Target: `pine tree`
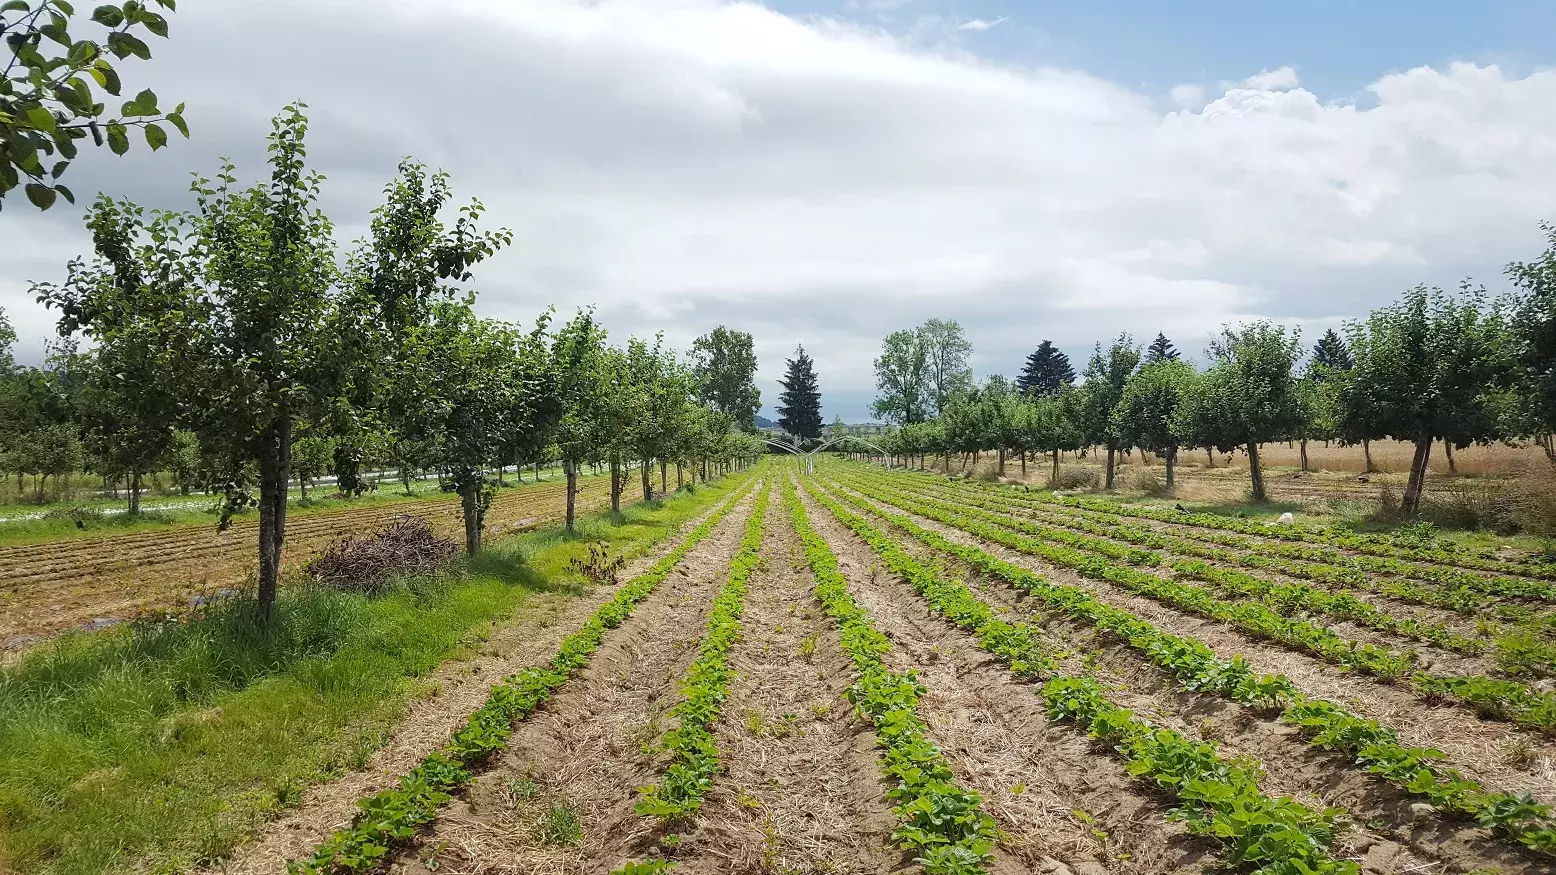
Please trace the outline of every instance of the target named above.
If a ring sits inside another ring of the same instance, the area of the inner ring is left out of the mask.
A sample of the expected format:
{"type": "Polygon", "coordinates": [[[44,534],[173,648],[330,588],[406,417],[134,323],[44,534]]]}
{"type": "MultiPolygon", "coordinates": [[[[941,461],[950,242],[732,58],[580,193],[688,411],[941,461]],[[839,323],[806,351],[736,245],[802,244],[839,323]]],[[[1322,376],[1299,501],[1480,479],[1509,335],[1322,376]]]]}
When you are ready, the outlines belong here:
{"type": "Polygon", "coordinates": [[[1354,360],[1348,344],[1331,328],[1321,338],[1312,349],[1312,364],[1315,370],[1322,368],[1330,370],[1350,370],[1353,366],[1354,360]]]}
{"type": "Polygon", "coordinates": [[[1171,341],[1167,339],[1163,333],[1159,332],[1157,336],[1148,348],[1145,360],[1147,364],[1152,364],[1167,361],[1176,361],[1180,359],[1180,354],[1175,348],[1171,341]]]}
{"type": "Polygon", "coordinates": [[[1056,393],[1061,389],[1072,384],[1075,378],[1075,373],[1067,356],[1045,339],[1029,357],[1016,383],[1021,392],[1030,396],[1044,396],[1056,393]]]}
{"type": "Polygon", "coordinates": [[[800,438],[811,439],[820,438],[822,422],[820,407],[820,394],[812,360],[801,346],[797,347],[795,357],[786,362],[786,376],[779,382],[783,389],[779,399],[779,425],[785,432],[800,438]]]}

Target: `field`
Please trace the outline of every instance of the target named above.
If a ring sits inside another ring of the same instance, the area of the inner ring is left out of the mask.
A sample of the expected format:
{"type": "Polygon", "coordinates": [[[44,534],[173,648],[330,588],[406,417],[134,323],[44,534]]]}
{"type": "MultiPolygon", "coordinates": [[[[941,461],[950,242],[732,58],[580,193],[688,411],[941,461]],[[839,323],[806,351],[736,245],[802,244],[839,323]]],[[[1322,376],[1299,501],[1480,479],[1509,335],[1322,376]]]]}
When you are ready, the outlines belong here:
{"type": "MultiPolygon", "coordinates": [[[[206,514],[181,525],[118,533],[111,529],[82,532],[80,536],[0,547],[0,651],[13,650],[69,629],[105,626],[154,611],[179,611],[218,592],[247,586],[255,561],[256,522],[250,513],[222,533],[206,514]]],[[[460,530],[460,511],[455,497],[440,495],[402,500],[345,503],[289,515],[287,565],[296,568],[330,544],[349,535],[373,531],[395,516],[412,515],[429,519],[444,534],[460,530]]],[[[487,516],[488,529],[497,536],[561,520],[565,507],[565,481],[553,479],[501,490],[487,516]]],[[[610,504],[608,487],[600,478],[586,478],[579,500],[580,513],[591,513],[610,504]]]]}
{"type": "Polygon", "coordinates": [[[412,873],[809,872],[1196,872],[1541,873],[1556,863],[1556,693],[1556,567],[1534,557],[1445,549],[1440,542],[1175,511],[1169,506],[1080,498],[845,462],[822,463],[813,477],[772,461],[731,487],[730,495],[611,582],[569,605],[561,619],[507,661],[509,671],[467,684],[457,701],[390,745],[396,753],[302,794],[282,821],[204,869],[246,873],[376,871],[412,873]]]}

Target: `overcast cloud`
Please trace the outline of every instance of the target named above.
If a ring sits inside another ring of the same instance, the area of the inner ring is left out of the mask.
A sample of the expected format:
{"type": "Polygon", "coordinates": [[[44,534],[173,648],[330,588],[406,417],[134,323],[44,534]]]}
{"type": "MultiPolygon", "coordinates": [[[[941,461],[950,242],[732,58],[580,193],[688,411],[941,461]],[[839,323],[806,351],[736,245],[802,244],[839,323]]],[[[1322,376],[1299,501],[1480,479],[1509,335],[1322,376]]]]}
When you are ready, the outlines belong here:
{"type": "MultiPolygon", "coordinates": [[[[188,171],[214,172],[218,155],[234,157],[244,180],[260,176],[269,117],[296,97],[311,104],[311,163],[327,175],[326,206],[346,239],[356,236],[403,154],[448,170],[460,195],[480,197],[492,223],[513,228],[516,243],[477,273],[484,314],[528,321],[542,308],[596,304],[616,338],[661,331],[679,348],[720,322],[755,334],[768,408],[784,358],[802,341],[816,358],[828,415],[863,418],[874,391],[870,363],[883,334],[935,316],[961,319],[976,346],[979,373],[1009,373],[1045,337],[1081,358],[1095,340],[1127,331],[1146,341],[1160,329],[1192,353],[1220,323],[1267,316],[1316,332],[1386,301],[1417,281],[1449,286],[1467,274],[1502,290],[1502,266],[1540,251],[1539,219],[1556,216],[1556,72],[1511,79],[1497,68],[1462,65],[1379,76],[1359,106],[1319,99],[1277,58],[1239,83],[1185,83],[1164,94],[1140,93],[1081,71],[996,65],[943,40],[930,49],[837,20],[789,18],[758,5],[700,0],[324,0],[260,2],[183,3],[153,61],[125,68],[127,83],[154,85],[166,106],[184,99],[194,138],[155,154],[87,154],[67,179],[79,196],[101,189],[162,207],[187,207],[188,171]]],[[[78,212],[64,205],[41,217],[19,200],[0,214],[0,297],[33,360],[53,322],[26,297],[27,281],[62,279],[66,260],[88,249],[78,212]]]]}

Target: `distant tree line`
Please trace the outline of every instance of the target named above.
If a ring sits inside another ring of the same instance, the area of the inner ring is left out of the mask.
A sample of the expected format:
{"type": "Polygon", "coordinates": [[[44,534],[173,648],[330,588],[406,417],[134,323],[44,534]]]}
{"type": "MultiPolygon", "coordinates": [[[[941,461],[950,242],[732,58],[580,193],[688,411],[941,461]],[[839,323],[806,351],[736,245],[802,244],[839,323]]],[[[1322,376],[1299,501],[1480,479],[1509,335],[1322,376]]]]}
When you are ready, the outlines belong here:
{"type": "MultiPolygon", "coordinates": [[[[1264,320],[1224,328],[1208,345],[1208,368],[1197,370],[1161,333],[1144,350],[1127,334],[1095,346],[1079,381],[1066,355],[1045,339],[1029,357],[1014,383],[998,375],[973,383],[965,343],[948,394],[932,396],[924,363],[933,340],[923,329],[888,335],[875,365],[879,395],[874,411],[900,426],[888,439],[891,452],[923,462],[926,457],[994,452],[1002,474],[1008,456],[1049,455],[1056,477],[1060,453],[1098,446],[1104,453],[1104,487],[1113,488],[1117,452],[1124,449],[1146,450],[1164,458],[1169,492],[1180,450],[1246,451],[1254,500],[1267,499],[1260,445],[1285,440],[1300,444],[1302,470],[1308,470],[1307,444],[1316,440],[1362,446],[1371,470],[1370,441],[1393,438],[1416,447],[1402,505],[1409,512],[1418,510],[1433,445],[1441,441],[1449,454],[1472,445],[1534,440],[1556,464],[1556,227],[1544,224],[1548,247],[1536,260],[1507,267],[1516,292],[1495,299],[1467,282],[1454,291],[1418,285],[1396,301],[1326,333],[1306,352],[1297,332],[1264,320]]],[[[954,322],[942,329],[939,336],[962,336],[954,322]]]]}

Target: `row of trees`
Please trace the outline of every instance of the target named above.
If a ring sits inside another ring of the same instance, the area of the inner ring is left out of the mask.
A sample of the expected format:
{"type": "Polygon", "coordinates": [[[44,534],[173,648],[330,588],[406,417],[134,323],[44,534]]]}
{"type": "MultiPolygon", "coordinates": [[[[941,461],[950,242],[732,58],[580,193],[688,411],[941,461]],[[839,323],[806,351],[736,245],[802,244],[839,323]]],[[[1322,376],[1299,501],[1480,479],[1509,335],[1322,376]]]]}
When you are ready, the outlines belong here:
{"type": "Polygon", "coordinates": [[[1415,454],[1403,501],[1406,510],[1417,511],[1433,444],[1442,440],[1451,456],[1454,447],[1534,439],[1556,460],[1556,228],[1546,227],[1549,247],[1537,260],[1508,268],[1519,293],[1496,299],[1467,284],[1452,292],[1421,286],[1409,290],[1397,301],[1325,334],[1306,356],[1297,333],[1264,320],[1225,329],[1211,341],[1203,372],[1184,360],[1163,335],[1143,351],[1127,334],[1095,348],[1078,387],[1067,359],[1046,340],[1033,354],[1016,382],[996,376],[975,387],[956,389],[935,417],[907,418],[885,388],[877,408],[902,426],[889,438],[891,451],[912,457],[997,451],[1002,473],[1006,454],[1050,453],[1057,474],[1059,452],[1095,446],[1105,448],[1105,486],[1112,489],[1117,452],[1134,447],[1163,456],[1169,491],[1178,454],[1182,448],[1247,452],[1254,500],[1266,499],[1259,445],[1276,441],[1300,441],[1305,471],[1307,441],[1320,440],[1363,445],[1386,437],[1414,444],[1415,454]]]}
{"type": "MultiPolygon", "coordinates": [[[[233,166],[193,184],[196,210],[148,213],[133,204],[101,196],[87,215],[96,257],[71,262],[64,284],[35,284],[37,299],[59,312],[61,335],[90,338],[90,353],[71,353],[69,372],[44,374],[44,400],[59,399],[54,422],[76,428],[105,471],[128,475],[134,497],[143,475],[171,464],[183,435],[192,435],[207,487],[223,496],[225,513],[257,505],[259,513],[259,596],[266,612],[273,604],[284,542],[289,482],[329,465],[346,493],[360,488],[360,474],[372,448],[402,470],[439,470],[462,501],[468,552],[477,552],[498,466],[560,459],[567,478],[567,526],[572,527],[580,469],[587,464],[609,465],[616,508],[630,467],[639,466],[646,498],[652,463],[691,463],[704,471],[756,455],[758,444],[741,429],[759,405],[751,337],[722,328],[699,340],[685,363],[656,338],[613,347],[591,310],[558,325],[549,311],[528,328],[476,316],[469,286],[474,268],[511,241],[509,231],[484,229],[478,200],[453,211],[449,179],[407,159],[370,220],[368,236],[338,258],[330,220],[316,207],[323,179],[306,168],[306,119],[299,104],[278,115],[269,140],[270,180],[239,189],[233,166]]],[[[7,360],[9,383],[20,370],[7,360]]]]}

